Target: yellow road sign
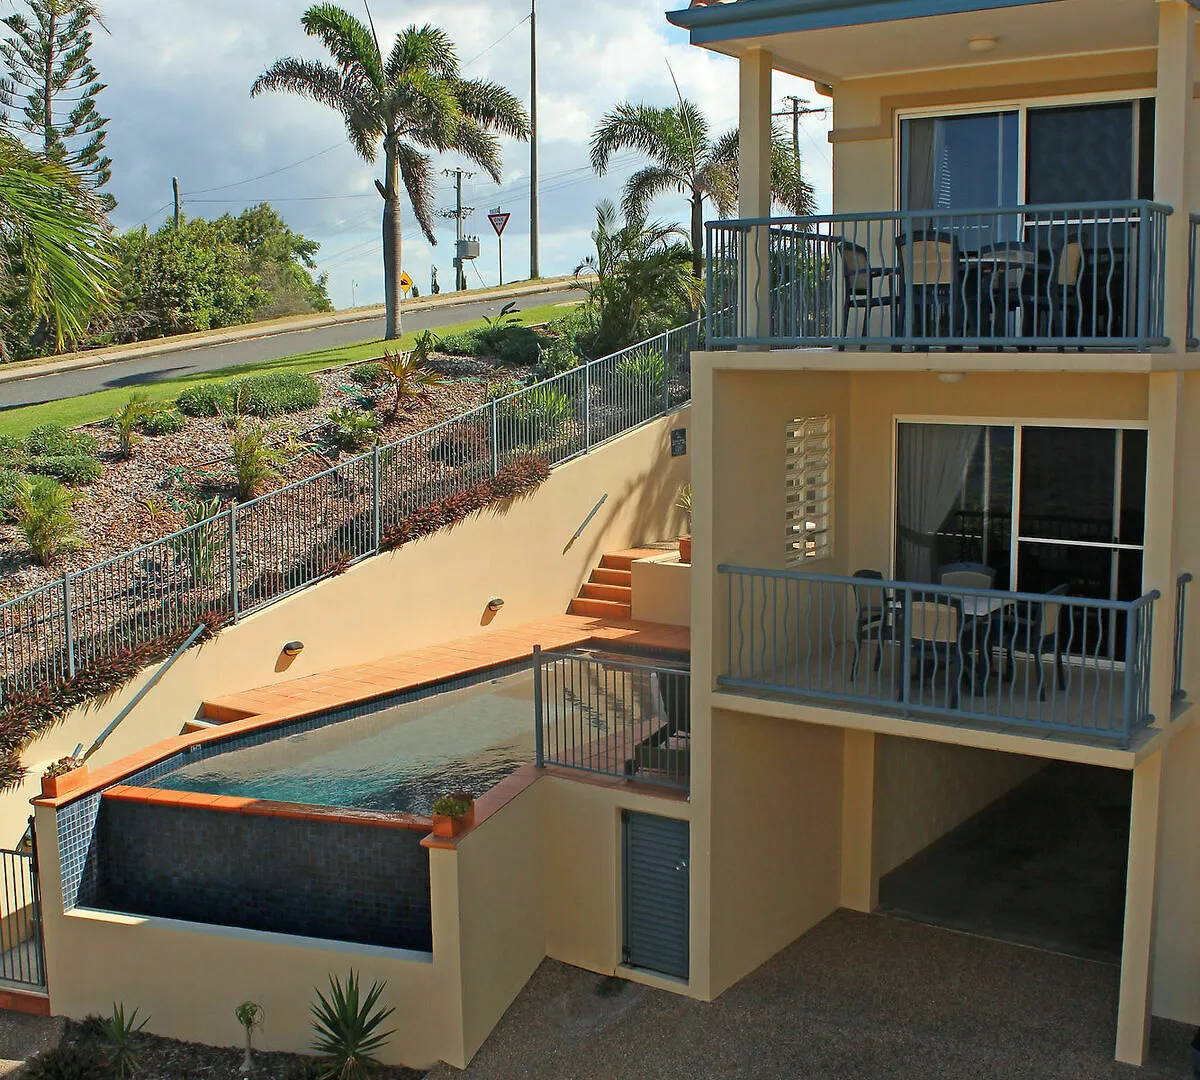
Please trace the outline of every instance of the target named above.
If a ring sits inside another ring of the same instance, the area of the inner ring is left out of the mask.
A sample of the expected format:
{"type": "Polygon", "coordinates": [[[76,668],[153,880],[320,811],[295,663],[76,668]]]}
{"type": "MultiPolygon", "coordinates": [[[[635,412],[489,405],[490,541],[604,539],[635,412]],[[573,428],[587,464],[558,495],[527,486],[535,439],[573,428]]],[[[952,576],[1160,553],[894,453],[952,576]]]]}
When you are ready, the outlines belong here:
{"type": "Polygon", "coordinates": [[[404,294],[407,294],[411,289],[413,285],[413,281],[407,272],[402,272],[399,279],[400,285],[404,294]]]}

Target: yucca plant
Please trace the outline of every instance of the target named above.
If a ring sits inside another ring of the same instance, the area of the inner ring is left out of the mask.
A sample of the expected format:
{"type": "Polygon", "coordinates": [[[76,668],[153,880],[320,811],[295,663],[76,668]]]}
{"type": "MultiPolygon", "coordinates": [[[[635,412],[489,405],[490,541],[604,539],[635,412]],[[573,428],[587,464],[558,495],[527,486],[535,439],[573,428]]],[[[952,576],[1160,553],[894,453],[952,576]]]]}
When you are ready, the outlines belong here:
{"type": "Polygon", "coordinates": [[[689,483],[680,488],[676,503],[676,508],[682,511],[686,514],[690,525],[692,509],[692,485],[689,483]]]}
{"type": "Polygon", "coordinates": [[[402,400],[411,401],[423,396],[429,389],[442,385],[445,381],[441,375],[425,366],[432,350],[432,336],[426,331],[417,340],[413,350],[406,352],[385,352],[380,362],[387,376],[393,384],[394,394],[391,416],[396,417],[402,400]]]}
{"type": "Polygon", "coordinates": [[[184,509],[185,531],[173,541],[172,545],[177,555],[187,566],[191,579],[197,583],[208,584],[214,580],[218,564],[223,561],[227,542],[228,530],[212,520],[223,510],[219,496],[210,500],[193,503],[184,509]]]}
{"type": "Polygon", "coordinates": [[[80,544],[77,536],[78,524],[70,509],[76,496],[52,477],[36,475],[18,480],[8,511],[29,546],[34,561],[41,566],[49,565],[59,554],[80,544]]]}
{"type": "Polygon", "coordinates": [[[240,416],[234,416],[228,437],[235,478],[236,498],[241,502],[254,498],[265,485],[279,476],[279,467],[283,462],[283,454],[269,442],[273,430],[264,424],[248,422],[240,416]]]}
{"type": "Polygon", "coordinates": [[[126,403],[112,415],[110,422],[118,437],[120,456],[127,458],[131,456],[137,435],[146,425],[151,418],[168,410],[170,406],[162,402],[151,402],[145,393],[136,393],[131,395],[126,403]]]}
{"type": "Polygon", "coordinates": [[[140,1024],[136,1022],[138,1013],[136,1007],[127,1018],[123,1004],[114,1003],[112,1016],[108,1018],[99,1020],[106,1046],[106,1057],[112,1076],[117,1080],[127,1080],[136,1073],[143,1041],[142,1032],[149,1018],[144,1018],[140,1024]]]}
{"type": "Polygon", "coordinates": [[[374,983],[364,998],[360,996],[358,974],[351,968],[344,988],[336,977],[330,975],[330,997],[316,990],[318,1001],[312,1005],[313,1020],[312,1025],[316,1035],[312,1047],[320,1055],[326,1080],[363,1080],[381,1064],[376,1056],[395,1030],[381,1032],[380,1028],[395,1010],[391,1007],[385,1008],[378,1005],[386,984],[374,983]]]}

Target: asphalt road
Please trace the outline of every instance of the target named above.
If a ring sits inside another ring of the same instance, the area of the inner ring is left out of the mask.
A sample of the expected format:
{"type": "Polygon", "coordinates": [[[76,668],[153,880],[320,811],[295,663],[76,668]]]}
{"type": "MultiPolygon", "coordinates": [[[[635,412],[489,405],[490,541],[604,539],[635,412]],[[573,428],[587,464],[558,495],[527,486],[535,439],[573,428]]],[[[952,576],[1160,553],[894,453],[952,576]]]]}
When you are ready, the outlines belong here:
{"type": "MultiPolygon", "coordinates": [[[[359,343],[382,337],[384,329],[383,317],[350,323],[284,332],[270,336],[220,344],[206,345],[51,374],[0,383],[0,410],[84,395],[102,390],[137,386],[235,366],[359,343]]],[[[497,313],[510,298],[501,298],[435,308],[403,316],[404,331],[430,329],[467,322],[497,313]]],[[[516,298],[522,308],[564,303],[580,299],[580,292],[566,289],[516,298]]]]}

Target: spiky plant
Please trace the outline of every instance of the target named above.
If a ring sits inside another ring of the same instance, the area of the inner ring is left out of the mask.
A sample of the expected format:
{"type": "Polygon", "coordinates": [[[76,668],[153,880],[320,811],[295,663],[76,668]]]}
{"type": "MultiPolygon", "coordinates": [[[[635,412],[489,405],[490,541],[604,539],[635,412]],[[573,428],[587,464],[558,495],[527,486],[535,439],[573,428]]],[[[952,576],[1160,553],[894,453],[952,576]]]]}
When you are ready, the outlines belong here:
{"type": "Polygon", "coordinates": [[[127,458],[131,456],[137,435],[149,418],[157,412],[164,411],[168,406],[159,402],[150,402],[146,393],[135,393],[130,395],[126,403],[112,415],[110,422],[118,437],[120,456],[127,458]]]}
{"type": "Polygon", "coordinates": [[[239,502],[254,498],[265,485],[279,476],[279,467],[283,462],[283,454],[269,442],[274,431],[265,424],[248,421],[237,415],[233,420],[228,436],[235,481],[236,496],[239,502]]]}
{"type": "Polygon", "coordinates": [[[364,1080],[380,1063],[376,1056],[394,1032],[379,1030],[395,1009],[379,1007],[379,1001],[387,984],[374,983],[364,998],[360,996],[358,974],[352,969],[349,973],[345,986],[334,976],[330,976],[330,994],[328,998],[318,990],[318,1001],[312,1005],[314,1038],[313,1048],[321,1057],[324,1070],[322,1075],[329,1080],[364,1080]]]}
{"type": "Polygon", "coordinates": [[[308,8],[300,20],[307,35],[318,38],[332,56],[333,64],[290,56],[277,60],[252,84],[251,97],[266,91],[282,91],[307,97],[342,114],[352,146],[367,163],[375,163],[381,143],[384,155],[384,179],[375,183],[384,201],[383,217],[386,338],[400,336],[401,184],[406,191],[418,224],[431,244],[436,244],[433,213],[436,189],[430,153],[456,152],[481,166],[497,184],[502,180],[499,134],[524,140],[530,133],[528,115],[518,99],[498,83],[463,78],[454,43],[444,31],[431,25],[412,25],[397,34],[386,57],[374,29],[333,3],[321,3],[308,8]]]}
{"type": "Polygon", "coordinates": [[[138,1008],[126,1017],[123,1003],[114,1003],[111,1017],[100,1020],[100,1024],[106,1045],[105,1054],[112,1076],[117,1080],[127,1080],[136,1073],[143,1043],[142,1032],[150,1017],[143,1018],[141,1024],[137,1023],[138,1008]]]}
{"type": "Polygon", "coordinates": [[[426,367],[432,345],[432,336],[426,332],[418,338],[412,351],[393,352],[385,351],[380,363],[393,385],[394,395],[391,413],[392,418],[398,414],[401,402],[414,400],[421,397],[430,389],[444,384],[443,376],[426,367]]]}
{"type": "Polygon", "coordinates": [[[47,566],[61,553],[78,545],[78,524],[71,510],[75,495],[52,477],[36,475],[19,480],[8,511],[27,543],[34,561],[39,565],[47,566]]]}

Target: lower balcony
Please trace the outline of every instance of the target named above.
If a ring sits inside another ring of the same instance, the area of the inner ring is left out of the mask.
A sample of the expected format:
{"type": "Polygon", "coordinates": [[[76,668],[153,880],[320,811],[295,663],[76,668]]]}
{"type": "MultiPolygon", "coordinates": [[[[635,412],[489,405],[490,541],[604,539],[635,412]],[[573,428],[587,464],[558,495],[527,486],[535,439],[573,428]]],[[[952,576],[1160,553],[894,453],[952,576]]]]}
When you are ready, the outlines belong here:
{"type": "MultiPolygon", "coordinates": [[[[1042,735],[1124,748],[1154,719],[1150,711],[1151,646],[1157,591],[1128,602],[1073,597],[1062,591],[1038,594],[934,584],[768,570],[722,565],[718,569],[727,590],[726,655],[716,657],[717,685],[722,689],[858,711],[937,721],[976,728],[1042,735]]],[[[1177,656],[1183,651],[1177,627],[1177,656]]]]}

